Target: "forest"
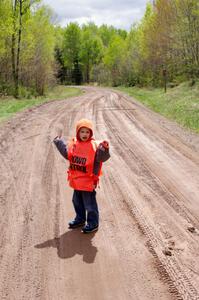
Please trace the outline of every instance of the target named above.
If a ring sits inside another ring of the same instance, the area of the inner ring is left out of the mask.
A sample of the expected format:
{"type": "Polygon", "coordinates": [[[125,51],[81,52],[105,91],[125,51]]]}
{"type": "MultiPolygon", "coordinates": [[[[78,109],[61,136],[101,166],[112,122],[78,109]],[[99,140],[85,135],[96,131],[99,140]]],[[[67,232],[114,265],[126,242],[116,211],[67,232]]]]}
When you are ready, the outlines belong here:
{"type": "Polygon", "coordinates": [[[55,15],[51,8],[45,5],[39,0],[0,0],[0,95],[12,95],[16,97],[44,95],[47,89],[58,84],[70,85],[95,84],[110,86],[149,86],[158,87],[163,86],[165,81],[171,87],[188,80],[193,86],[199,75],[199,0],[157,0],[147,4],[143,18],[137,23],[132,22],[131,29],[127,31],[109,26],[105,24],[98,26],[93,23],[88,23],[81,26],[76,23],[70,23],[65,27],[61,27],[57,24],[55,15]]]}

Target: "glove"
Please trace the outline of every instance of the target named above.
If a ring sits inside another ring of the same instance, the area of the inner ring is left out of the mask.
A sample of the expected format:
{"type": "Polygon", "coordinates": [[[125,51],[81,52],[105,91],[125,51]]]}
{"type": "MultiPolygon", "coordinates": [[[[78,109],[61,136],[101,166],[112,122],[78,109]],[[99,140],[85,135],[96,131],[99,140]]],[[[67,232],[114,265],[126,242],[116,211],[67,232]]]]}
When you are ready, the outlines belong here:
{"type": "Polygon", "coordinates": [[[99,144],[99,148],[104,151],[109,148],[109,145],[107,141],[104,141],[99,144]]]}
{"type": "Polygon", "coordinates": [[[104,148],[109,148],[109,143],[107,141],[103,141],[102,144],[104,148]]]}

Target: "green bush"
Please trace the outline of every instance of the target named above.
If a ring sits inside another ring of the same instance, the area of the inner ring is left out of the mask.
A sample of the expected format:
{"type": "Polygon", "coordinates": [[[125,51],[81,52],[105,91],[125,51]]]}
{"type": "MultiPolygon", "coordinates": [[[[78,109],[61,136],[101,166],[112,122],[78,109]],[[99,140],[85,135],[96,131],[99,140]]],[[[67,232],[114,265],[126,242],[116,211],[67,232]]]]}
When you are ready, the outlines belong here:
{"type": "Polygon", "coordinates": [[[14,93],[14,87],[11,83],[3,81],[1,82],[0,83],[0,96],[4,96],[11,95],[14,93]]]}

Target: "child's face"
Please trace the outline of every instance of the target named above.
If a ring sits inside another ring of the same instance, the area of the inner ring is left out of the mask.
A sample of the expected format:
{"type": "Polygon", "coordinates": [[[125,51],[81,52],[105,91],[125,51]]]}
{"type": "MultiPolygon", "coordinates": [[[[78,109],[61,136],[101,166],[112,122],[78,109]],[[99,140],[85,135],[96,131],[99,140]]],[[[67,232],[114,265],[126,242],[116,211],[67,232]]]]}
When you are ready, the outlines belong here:
{"type": "Polygon", "coordinates": [[[87,141],[89,139],[90,135],[90,130],[88,128],[84,127],[82,127],[79,132],[79,137],[81,141],[87,141]]]}

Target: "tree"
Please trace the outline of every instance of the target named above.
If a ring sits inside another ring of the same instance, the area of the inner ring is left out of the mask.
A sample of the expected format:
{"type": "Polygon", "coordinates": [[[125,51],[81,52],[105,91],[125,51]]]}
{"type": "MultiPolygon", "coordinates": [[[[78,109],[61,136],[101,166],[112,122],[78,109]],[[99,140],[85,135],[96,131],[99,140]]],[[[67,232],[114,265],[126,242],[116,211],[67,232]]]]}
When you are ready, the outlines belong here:
{"type": "Polygon", "coordinates": [[[65,67],[68,69],[68,74],[69,78],[73,79],[75,82],[79,84],[80,76],[81,72],[80,67],[80,59],[81,39],[81,31],[79,25],[76,23],[70,23],[66,28],[64,32],[63,43],[63,59],[65,67]],[[77,76],[77,77],[74,76],[78,75],[77,76]]]}
{"type": "Polygon", "coordinates": [[[10,82],[12,77],[12,73],[10,61],[10,37],[12,33],[12,20],[11,5],[9,1],[5,0],[0,0],[0,93],[6,93],[7,95],[9,88],[10,90],[10,82]]]}
{"type": "Polygon", "coordinates": [[[15,88],[15,92],[14,94],[16,98],[18,98],[19,90],[19,72],[20,62],[21,42],[23,26],[23,19],[28,13],[29,15],[31,5],[35,3],[40,2],[40,0],[14,0],[12,3],[12,14],[13,22],[12,43],[11,49],[12,57],[12,71],[14,82],[15,88]]]}
{"type": "Polygon", "coordinates": [[[184,0],[180,1],[176,0],[172,3],[172,7],[175,14],[175,41],[176,39],[175,47],[179,50],[177,56],[180,61],[184,67],[182,70],[184,72],[188,75],[188,77],[193,79],[199,76],[199,2],[196,0],[184,0]]]}
{"type": "Polygon", "coordinates": [[[88,25],[83,27],[82,37],[81,52],[80,52],[82,64],[83,64],[85,81],[88,83],[90,82],[90,74],[92,69],[94,65],[99,64],[102,58],[103,54],[103,47],[101,39],[96,35],[96,31],[93,31],[93,24],[92,26],[88,25]]]}
{"type": "Polygon", "coordinates": [[[7,49],[6,48],[7,40],[12,31],[12,17],[10,7],[10,3],[6,0],[1,0],[0,3],[0,58],[2,58],[4,56],[7,49]]]}
{"type": "Polygon", "coordinates": [[[112,78],[112,82],[114,86],[121,84],[121,67],[123,63],[124,55],[125,41],[119,36],[115,36],[110,43],[105,53],[105,55],[103,59],[104,65],[110,70],[112,78]]]}
{"type": "Polygon", "coordinates": [[[108,47],[108,46],[113,38],[117,35],[117,28],[116,30],[113,26],[109,26],[105,24],[104,24],[100,26],[98,30],[98,34],[102,41],[104,46],[107,47],[108,47]]]}
{"type": "Polygon", "coordinates": [[[55,57],[57,70],[57,74],[56,75],[60,83],[66,83],[67,79],[67,68],[64,63],[63,54],[63,49],[62,44],[63,46],[64,29],[59,26],[57,26],[54,28],[55,36],[55,57]]]}
{"type": "Polygon", "coordinates": [[[54,62],[55,36],[54,27],[52,23],[51,25],[52,11],[46,6],[41,6],[33,13],[26,24],[26,29],[24,32],[24,38],[22,44],[22,49],[21,62],[22,60],[21,75],[22,81],[28,86],[33,88],[36,90],[36,94],[44,95],[45,90],[49,83],[53,81],[54,73],[54,62]]]}

